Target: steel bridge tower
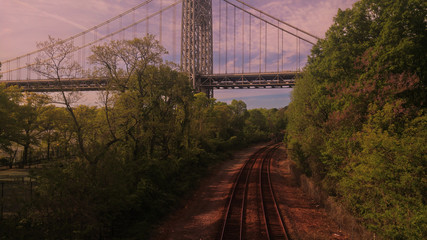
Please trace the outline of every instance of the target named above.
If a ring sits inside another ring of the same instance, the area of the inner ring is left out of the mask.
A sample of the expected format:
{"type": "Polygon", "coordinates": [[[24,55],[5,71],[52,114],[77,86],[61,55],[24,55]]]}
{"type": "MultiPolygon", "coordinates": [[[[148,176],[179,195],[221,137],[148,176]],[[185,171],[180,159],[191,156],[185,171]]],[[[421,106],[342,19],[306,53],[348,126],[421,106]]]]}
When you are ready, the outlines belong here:
{"type": "Polygon", "coordinates": [[[210,98],[214,90],[201,87],[200,75],[211,74],[213,73],[213,45],[212,22],[212,0],[183,0],[182,9],[182,18],[181,61],[182,67],[184,71],[190,73],[190,74],[194,89],[200,92],[205,92],[210,98]]]}

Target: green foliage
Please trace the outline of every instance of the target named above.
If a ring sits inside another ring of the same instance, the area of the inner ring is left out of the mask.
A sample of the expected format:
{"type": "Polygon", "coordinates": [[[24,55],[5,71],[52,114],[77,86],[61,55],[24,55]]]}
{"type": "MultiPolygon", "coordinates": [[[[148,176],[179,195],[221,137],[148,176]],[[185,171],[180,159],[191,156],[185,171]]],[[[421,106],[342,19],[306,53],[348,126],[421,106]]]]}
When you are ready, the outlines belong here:
{"type": "Polygon", "coordinates": [[[0,87],[0,149],[4,150],[8,148],[10,146],[11,136],[13,132],[13,124],[17,122],[13,119],[14,117],[13,110],[17,107],[16,103],[12,102],[5,87],[5,84],[1,84],[0,87]]]}
{"type": "Polygon", "coordinates": [[[18,89],[14,87],[10,87],[6,88],[5,84],[0,84],[0,150],[6,153],[10,156],[8,160],[11,164],[15,154],[14,147],[13,145],[23,139],[23,135],[20,131],[21,127],[20,123],[21,107],[18,105],[22,98],[22,95],[18,89]]]}
{"type": "MultiPolygon", "coordinates": [[[[23,98],[19,96],[14,100],[8,92],[0,91],[0,110],[8,113],[0,116],[0,121],[9,122],[14,116],[10,110],[13,105],[19,117],[25,120],[25,124],[16,126],[15,130],[22,135],[23,143],[29,148],[36,148],[46,156],[45,168],[33,176],[38,179],[33,201],[17,215],[0,223],[1,239],[148,239],[150,227],[176,207],[178,201],[196,186],[200,178],[208,171],[209,167],[227,156],[227,150],[235,149],[256,141],[263,141],[286,128],[285,110],[247,110],[244,101],[234,101],[229,105],[208,98],[202,93],[194,94],[188,76],[173,69],[161,61],[161,56],[166,51],[153,36],[149,35],[143,39],[116,41],[94,47],[90,60],[97,65],[93,75],[107,76],[109,80],[107,88],[100,96],[102,107],[73,106],[66,95],[62,93],[64,108],[47,105],[42,95],[30,94],[23,98]]],[[[36,68],[43,71],[43,64],[36,68]]],[[[67,50],[73,46],[64,46],[67,50]]]]}
{"type": "MultiPolygon", "coordinates": [[[[344,201],[356,212],[360,213],[366,219],[368,227],[393,239],[423,239],[426,233],[424,227],[426,223],[425,189],[427,188],[426,171],[426,165],[427,159],[426,155],[427,149],[425,142],[426,137],[427,117],[422,114],[406,124],[405,129],[400,136],[391,131],[384,130],[376,124],[368,123],[361,132],[357,134],[354,140],[360,146],[361,150],[355,154],[350,155],[350,163],[344,168],[345,176],[341,178],[338,185],[339,191],[345,197],[344,201]]],[[[379,115],[375,115],[372,120],[377,120],[379,115]]],[[[377,114],[384,115],[386,109],[377,114]]]]}
{"type": "Polygon", "coordinates": [[[338,196],[354,214],[364,219],[368,227],[387,239],[421,239],[426,237],[426,200],[422,193],[426,190],[425,166],[426,144],[425,110],[426,88],[426,18],[427,10],[425,1],[418,0],[404,1],[406,0],[392,1],[362,0],[354,4],[353,8],[344,11],[339,10],[334,23],[326,34],[326,38],[320,41],[314,46],[302,79],[298,81],[293,94],[288,114],[289,121],[287,139],[291,156],[306,173],[310,174],[332,195],[338,196]]]}
{"type": "Polygon", "coordinates": [[[42,129],[40,127],[40,118],[47,109],[45,106],[48,104],[49,98],[45,95],[29,93],[25,93],[18,109],[18,117],[20,125],[22,129],[22,138],[16,142],[23,147],[23,153],[22,164],[26,164],[29,159],[29,152],[33,144],[34,145],[38,145],[39,139],[40,134],[42,133],[42,129]]]}

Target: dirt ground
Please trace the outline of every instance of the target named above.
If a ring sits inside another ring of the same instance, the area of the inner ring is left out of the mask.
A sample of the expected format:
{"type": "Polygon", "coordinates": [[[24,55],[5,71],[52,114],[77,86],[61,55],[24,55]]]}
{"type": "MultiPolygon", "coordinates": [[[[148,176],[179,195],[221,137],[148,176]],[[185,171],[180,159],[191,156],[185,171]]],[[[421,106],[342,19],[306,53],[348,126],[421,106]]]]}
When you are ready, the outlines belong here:
{"type": "Polygon", "coordinates": [[[336,222],[328,216],[324,208],[322,208],[320,204],[310,198],[298,187],[296,182],[292,177],[290,171],[290,166],[291,162],[286,158],[286,150],[282,145],[273,156],[271,170],[273,187],[276,194],[281,212],[284,218],[287,229],[293,239],[310,240],[319,239],[333,239],[340,240],[349,239],[349,235],[341,230],[336,222]]]}
{"type": "MultiPolygon", "coordinates": [[[[224,162],[216,167],[210,176],[206,177],[201,183],[199,188],[195,192],[189,199],[183,208],[179,209],[173,213],[154,232],[152,236],[152,240],[164,240],[168,239],[173,240],[187,239],[196,240],[202,240],[218,239],[218,234],[223,220],[227,197],[237,174],[243,163],[258,149],[264,144],[261,144],[233,153],[233,159],[224,162]]],[[[273,185],[283,215],[292,239],[349,239],[347,234],[340,231],[339,227],[332,219],[328,217],[325,210],[317,203],[308,197],[300,190],[292,179],[289,170],[289,161],[286,157],[286,151],[283,146],[276,151],[271,168],[273,185]]]]}
{"type": "Polygon", "coordinates": [[[5,180],[5,181],[10,180],[14,180],[21,179],[25,178],[25,179],[29,178],[29,169],[25,168],[26,169],[13,168],[11,169],[7,168],[3,168],[5,169],[0,169],[0,181],[5,180]]]}

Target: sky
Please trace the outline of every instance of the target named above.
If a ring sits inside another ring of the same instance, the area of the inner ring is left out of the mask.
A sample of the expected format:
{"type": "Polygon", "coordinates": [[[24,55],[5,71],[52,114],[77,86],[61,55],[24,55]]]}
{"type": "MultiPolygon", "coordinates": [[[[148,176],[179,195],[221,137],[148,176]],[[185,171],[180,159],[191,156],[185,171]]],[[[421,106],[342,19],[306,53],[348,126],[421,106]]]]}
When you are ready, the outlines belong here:
{"type": "MultiPolygon", "coordinates": [[[[97,25],[143,2],[143,0],[0,0],[0,62],[26,54],[37,49],[36,43],[46,41],[49,35],[56,38],[64,39],[97,25]]],[[[299,67],[303,67],[310,51],[311,45],[286,34],[282,34],[275,28],[262,24],[255,18],[237,10],[234,18],[234,8],[218,0],[213,0],[214,60],[214,72],[248,72],[286,70],[295,70],[299,67]],[[259,38],[261,32],[269,33],[259,38]],[[229,50],[225,53],[225,48],[229,50]]],[[[357,0],[245,0],[245,2],[288,23],[322,38],[332,23],[333,19],[339,8],[343,9],[350,8],[357,0]]],[[[118,36],[143,36],[148,31],[156,35],[169,52],[165,60],[180,61],[180,27],[181,5],[177,6],[166,11],[162,15],[141,23],[118,36]],[[160,34],[160,21],[163,27],[160,34]]],[[[75,39],[77,44],[100,38],[126,24],[159,10],[161,6],[168,6],[178,0],[153,0],[150,4],[114,23],[109,24],[82,39],[75,39]]],[[[226,91],[225,95],[220,97],[227,99],[237,93],[230,91],[226,91]]],[[[78,56],[82,58],[90,55],[90,50],[78,56]]],[[[296,31],[280,24],[282,28],[294,33],[296,31]]],[[[246,91],[248,96],[260,94],[246,91]]],[[[7,66],[3,63],[2,70],[6,70],[7,66]]],[[[235,0],[228,0],[239,5],[235,0]]],[[[268,94],[268,90],[262,90],[268,94]]]]}
{"type": "MultiPolygon", "coordinates": [[[[0,0],[0,62],[18,56],[36,49],[36,43],[47,39],[48,35],[59,38],[66,38],[96,25],[135,6],[144,1],[138,0],[24,0],[0,0]]],[[[265,0],[261,1],[255,0],[244,0],[248,3],[282,20],[318,36],[322,37],[331,24],[334,16],[339,8],[344,9],[351,7],[355,0],[265,0]]],[[[219,7],[218,0],[213,0],[214,18],[218,17],[219,7]]],[[[176,1],[174,0],[154,0],[153,3],[167,5],[176,1]]],[[[224,18],[225,3],[222,3],[222,18],[224,18]]],[[[177,9],[177,16],[181,15],[181,9],[177,9]]],[[[214,31],[219,28],[218,24],[214,24],[214,31]]],[[[233,12],[230,6],[229,13],[233,12]]],[[[165,14],[171,16],[170,12],[165,14]]],[[[234,20],[230,18],[230,23],[234,20]]],[[[231,36],[229,40],[231,46],[231,36]]],[[[218,35],[213,37],[217,39],[218,35]]]]}

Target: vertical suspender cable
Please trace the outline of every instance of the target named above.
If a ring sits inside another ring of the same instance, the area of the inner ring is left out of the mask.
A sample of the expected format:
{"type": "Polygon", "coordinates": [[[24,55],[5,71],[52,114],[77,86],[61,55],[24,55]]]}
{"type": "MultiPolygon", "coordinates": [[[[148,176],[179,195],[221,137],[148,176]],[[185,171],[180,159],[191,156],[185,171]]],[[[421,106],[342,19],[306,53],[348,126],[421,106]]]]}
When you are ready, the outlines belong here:
{"type": "MultiPolygon", "coordinates": [[[[82,58],[81,60],[82,70],[85,71],[85,48],[82,48],[82,58]]],[[[85,41],[86,43],[85,37],[85,33],[82,37],[82,46],[85,46],[85,41]]],[[[83,71],[82,73],[82,78],[83,76],[83,71]]]]}
{"type": "MultiPolygon", "coordinates": [[[[139,25],[136,24],[133,28],[133,38],[136,38],[137,26],[139,25]]],[[[132,16],[133,20],[132,23],[135,23],[135,11],[133,11],[132,16]]]]}
{"type": "Polygon", "coordinates": [[[297,38],[298,48],[298,73],[300,70],[300,40],[301,39],[297,38]]]}
{"type": "Polygon", "coordinates": [[[222,0],[220,0],[219,3],[219,38],[218,45],[219,43],[218,60],[218,72],[221,73],[221,39],[222,23],[221,25],[222,17],[222,6],[221,4],[222,0]]]}
{"type": "Polygon", "coordinates": [[[149,20],[148,16],[149,16],[148,10],[148,6],[144,7],[146,8],[146,16],[147,20],[146,21],[146,35],[150,34],[149,33],[149,20]]]}
{"type": "MultiPolygon", "coordinates": [[[[262,21],[260,18],[259,27],[259,38],[260,36],[259,41],[259,73],[261,72],[262,64],[262,21]]],[[[261,18],[261,13],[260,16],[261,18]]]]}
{"type": "MultiPolygon", "coordinates": [[[[277,28],[277,50],[278,54],[277,65],[277,72],[279,72],[280,68],[280,58],[281,54],[279,54],[280,52],[280,38],[279,34],[280,34],[279,28],[277,28]]],[[[280,26],[280,22],[278,20],[278,26],[280,26]]]]}
{"type": "MultiPolygon", "coordinates": [[[[124,40],[125,36],[125,31],[121,31],[120,35],[121,39],[119,40],[124,40]]],[[[119,29],[122,29],[122,18],[124,17],[120,17],[119,25],[120,23],[119,29]]]]}
{"type": "Polygon", "coordinates": [[[27,73],[27,80],[31,79],[30,78],[30,72],[31,74],[30,67],[30,54],[28,54],[27,57],[27,64],[26,62],[27,66],[27,71],[26,69],[27,73]]]}
{"type": "MultiPolygon", "coordinates": [[[[110,33],[110,24],[108,21],[107,26],[107,35],[111,34],[110,33]]],[[[112,36],[110,36],[110,40],[112,40],[112,36]]]]}
{"type": "Polygon", "coordinates": [[[20,74],[21,70],[20,67],[20,58],[18,58],[17,61],[17,69],[18,67],[17,74],[17,79],[20,80],[21,78],[20,74]]]}
{"type": "Polygon", "coordinates": [[[159,17],[160,18],[159,23],[159,41],[161,45],[162,43],[162,20],[163,16],[162,18],[163,12],[162,10],[163,6],[163,0],[161,0],[160,3],[160,12],[161,10],[159,17]]]}
{"type": "MultiPolygon", "coordinates": [[[[71,56],[72,58],[73,63],[75,60],[75,51],[73,51],[71,56]]],[[[74,37],[71,41],[71,43],[73,47],[74,48],[75,48],[74,41],[74,37]]]]}
{"type": "Polygon", "coordinates": [[[252,41],[251,37],[252,33],[252,28],[251,24],[252,20],[250,19],[252,19],[252,15],[249,15],[249,52],[248,50],[249,54],[249,74],[251,71],[251,64],[252,60],[251,55],[252,50],[251,45],[252,47],[252,41]]]}
{"type": "Polygon", "coordinates": [[[283,54],[284,48],[284,40],[283,35],[284,37],[284,33],[285,32],[281,31],[281,36],[282,34],[281,39],[282,42],[281,47],[281,59],[282,61],[281,66],[282,64],[281,69],[282,72],[284,69],[284,52],[283,54]]]}
{"type": "Polygon", "coordinates": [[[245,14],[246,13],[242,12],[242,74],[244,73],[244,69],[245,57],[244,53],[245,51],[245,45],[244,41],[245,29],[245,14]]]}
{"type": "Polygon", "coordinates": [[[300,53],[301,43],[300,39],[298,39],[299,45],[298,43],[299,49],[298,48],[299,60],[299,71],[301,71],[301,57],[300,53]]]}
{"type": "Polygon", "coordinates": [[[180,68],[182,69],[187,68],[186,60],[183,55],[184,55],[184,53],[187,49],[186,45],[185,47],[184,44],[186,35],[185,34],[184,27],[186,20],[185,21],[184,16],[186,14],[184,11],[186,4],[185,2],[182,2],[182,5],[181,10],[182,8],[181,15],[181,41],[180,43],[181,47],[180,61],[180,68]]]}
{"type": "Polygon", "coordinates": [[[264,59],[265,57],[264,63],[264,67],[265,67],[264,71],[267,72],[267,28],[268,26],[266,22],[265,25],[265,44],[264,42],[265,48],[265,52],[264,59]]]}
{"type": "Polygon", "coordinates": [[[94,33],[94,41],[96,42],[98,39],[98,28],[95,28],[94,33]]]}
{"type": "Polygon", "coordinates": [[[234,28],[233,26],[234,30],[234,37],[233,35],[234,41],[234,72],[232,73],[236,73],[236,7],[234,7],[234,28]]]}
{"type": "Polygon", "coordinates": [[[77,54],[77,58],[76,63],[77,61],[80,66],[81,69],[83,67],[81,62],[82,54],[82,49],[79,49],[77,54]]]}
{"type": "Polygon", "coordinates": [[[228,6],[226,3],[226,53],[225,51],[226,55],[225,68],[225,73],[228,73],[228,6]]]}
{"type": "Polygon", "coordinates": [[[11,80],[10,64],[10,61],[8,61],[7,64],[8,74],[8,78],[6,79],[11,80]]]}
{"type": "MultiPolygon", "coordinates": [[[[295,38],[295,72],[298,72],[298,38],[295,38]]],[[[298,35],[298,31],[297,29],[295,35],[299,36],[298,35]]]]}
{"type": "Polygon", "coordinates": [[[172,42],[173,40],[172,46],[173,44],[172,61],[175,62],[176,60],[176,29],[177,27],[176,14],[177,16],[176,12],[176,8],[178,7],[174,6],[173,11],[173,33],[172,42]]]}

